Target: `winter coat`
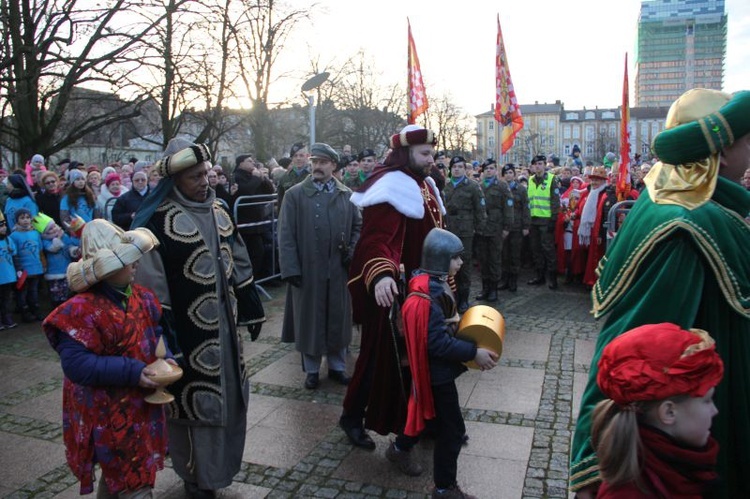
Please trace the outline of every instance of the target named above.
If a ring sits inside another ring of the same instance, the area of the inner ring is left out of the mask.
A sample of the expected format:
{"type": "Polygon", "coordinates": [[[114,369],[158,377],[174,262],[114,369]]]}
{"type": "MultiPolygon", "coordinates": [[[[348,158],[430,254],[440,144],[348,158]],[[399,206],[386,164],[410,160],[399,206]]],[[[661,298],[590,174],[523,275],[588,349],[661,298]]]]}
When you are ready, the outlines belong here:
{"type": "Polygon", "coordinates": [[[279,256],[282,280],[297,276],[301,276],[301,287],[290,286],[287,296],[287,304],[282,332],[282,341],[295,343],[300,352],[312,355],[319,355],[346,347],[350,343],[352,325],[351,302],[347,287],[348,275],[348,266],[345,261],[351,258],[360,233],[362,221],[358,208],[349,201],[351,191],[336,179],[333,193],[320,192],[314,185],[311,176],[302,182],[290,188],[284,197],[279,217],[279,256]]]}

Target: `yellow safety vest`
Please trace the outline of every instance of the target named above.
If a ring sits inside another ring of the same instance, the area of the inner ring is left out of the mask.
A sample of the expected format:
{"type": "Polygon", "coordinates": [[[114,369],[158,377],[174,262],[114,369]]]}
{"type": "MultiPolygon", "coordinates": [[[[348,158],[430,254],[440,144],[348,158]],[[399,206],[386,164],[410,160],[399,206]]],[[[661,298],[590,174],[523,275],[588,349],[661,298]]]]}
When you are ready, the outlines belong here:
{"type": "Polygon", "coordinates": [[[552,214],[551,207],[551,194],[552,182],[554,175],[546,171],[542,184],[536,185],[536,175],[530,177],[528,184],[528,193],[531,217],[546,218],[551,218],[552,214]]]}

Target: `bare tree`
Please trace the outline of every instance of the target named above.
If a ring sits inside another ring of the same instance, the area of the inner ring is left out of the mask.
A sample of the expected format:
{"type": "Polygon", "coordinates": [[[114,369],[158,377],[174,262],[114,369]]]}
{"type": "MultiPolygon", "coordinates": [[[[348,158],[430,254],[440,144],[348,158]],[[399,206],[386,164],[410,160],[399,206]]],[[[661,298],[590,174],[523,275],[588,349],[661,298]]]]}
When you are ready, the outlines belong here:
{"type": "Polygon", "coordinates": [[[448,151],[453,154],[467,155],[471,150],[470,140],[474,131],[473,119],[469,116],[459,107],[453,103],[449,95],[444,95],[437,98],[430,98],[430,106],[426,114],[428,127],[438,133],[438,149],[448,151]]]}
{"type": "Polygon", "coordinates": [[[252,129],[256,156],[264,160],[268,157],[267,148],[268,136],[272,128],[269,118],[268,96],[270,88],[275,79],[273,70],[278,58],[285,48],[285,42],[295,26],[300,22],[309,18],[311,12],[315,7],[315,3],[304,9],[286,9],[276,0],[242,0],[242,10],[234,34],[236,42],[236,55],[239,74],[252,105],[250,116],[250,125],[252,129]]]}
{"type": "Polygon", "coordinates": [[[122,76],[127,68],[134,66],[136,49],[143,39],[164,17],[158,15],[150,22],[133,22],[131,17],[143,3],[136,0],[112,0],[105,5],[75,0],[0,0],[2,57],[0,61],[0,146],[14,152],[20,162],[37,152],[49,155],[75,143],[87,134],[112,124],[137,117],[140,113],[138,98],[120,101],[114,106],[90,106],[87,113],[75,122],[63,120],[78,88],[99,88],[115,94],[123,88],[122,76]]]}
{"type": "Polygon", "coordinates": [[[371,68],[365,53],[361,51],[350,63],[349,70],[341,73],[330,86],[330,100],[342,114],[341,120],[343,129],[340,135],[342,143],[349,143],[357,149],[367,148],[386,149],[391,135],[405,124],[406,93],[403,87],[395,84],[385,86],[379,83],[383,78],[371,68]]]}

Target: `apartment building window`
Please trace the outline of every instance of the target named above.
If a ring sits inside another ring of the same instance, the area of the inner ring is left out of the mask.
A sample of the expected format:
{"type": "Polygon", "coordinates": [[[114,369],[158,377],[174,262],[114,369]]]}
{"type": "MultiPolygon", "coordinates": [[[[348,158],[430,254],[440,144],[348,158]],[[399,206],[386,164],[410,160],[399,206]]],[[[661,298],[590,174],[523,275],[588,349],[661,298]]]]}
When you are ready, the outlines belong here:
{"type": "Polygon", "coordinates": [[[490,120],[488,126],[489,130],[494,130],[494,120],[490,120]]]}
{"type": "Polygon", "coordinates": [[[573,129],[573,139],[580,139],[580,128],[577,126],[576,125],[573,129]]]}
{"type": "Polygon", "coordinates": [[[567,125],[563,127],[563,138],[566,139],[570,139],[571,137],[571,127],[568,125],[567,125]]]}

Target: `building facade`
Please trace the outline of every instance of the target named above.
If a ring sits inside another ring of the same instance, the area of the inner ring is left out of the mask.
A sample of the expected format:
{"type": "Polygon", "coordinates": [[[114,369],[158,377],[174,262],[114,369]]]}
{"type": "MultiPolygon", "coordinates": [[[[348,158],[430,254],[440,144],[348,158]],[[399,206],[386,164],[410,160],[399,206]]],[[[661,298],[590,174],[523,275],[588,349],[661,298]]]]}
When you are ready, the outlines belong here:
{"type": "Polygon", "coordinates": [[[635,102],[640,107],[668,106],[688,89],[698,87],[721,90],[723,85],[724,61],[726,53],[727,19],[724,0],[643,0],[638,23],[638,35],[636,57],[635,102]]]}
{"type": "MultiPolygon", "coordinates": [[[[535,154],[556,155],[563,165],[576,146],[580,149],[583,160],[599,163],[609,151],[619,155],[620,145],[621,112],[619,108],[566,110],[560,100],[552,104],[521,105],[521,112],[524,119],[524,127],[516,137],[513,147],[505,154],[500,153],[501,130],[494,118],[494,109],[476,116],[477,159],[493,158],[501,163],[513,163],[526,166],[535,154]]],[[[656,134],[664,129],[668,107],[632,107],[630,111],[629,131],[632,157],[639,153],[642,160],[653,159],[650,146],[656,134]]]]}

